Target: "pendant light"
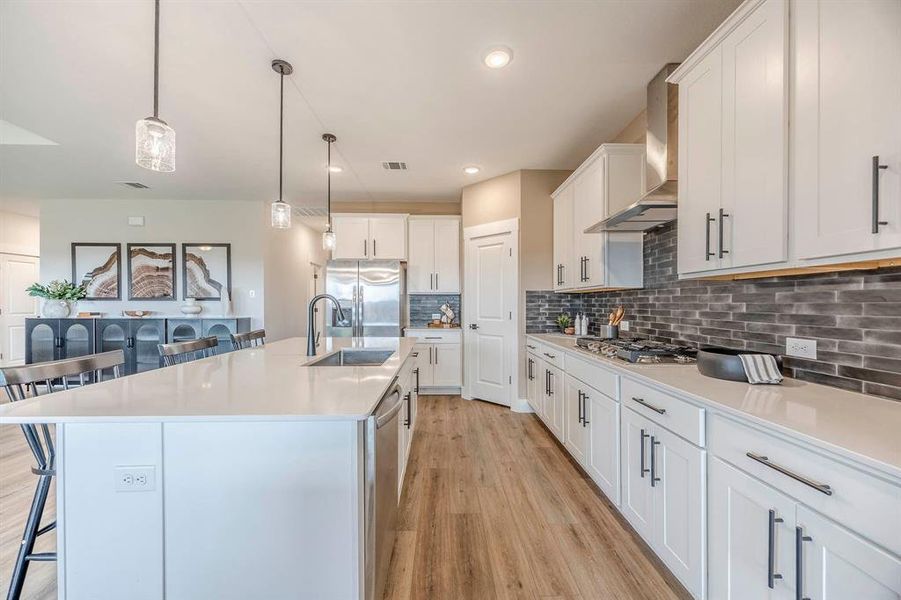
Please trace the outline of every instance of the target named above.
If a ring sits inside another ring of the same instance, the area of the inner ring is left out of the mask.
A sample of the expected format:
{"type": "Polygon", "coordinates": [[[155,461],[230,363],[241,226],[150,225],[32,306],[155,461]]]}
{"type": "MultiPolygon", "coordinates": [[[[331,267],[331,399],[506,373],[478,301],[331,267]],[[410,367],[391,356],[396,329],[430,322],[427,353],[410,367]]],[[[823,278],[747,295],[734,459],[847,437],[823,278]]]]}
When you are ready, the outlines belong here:
{"type": "Polygon", "coordinates": [[[278,229],[287,229],[291,227],[291,206],[283,201],[283,159],[284,83],[284,76],[292,74],[293,68],[290,63],[277,59],[272,61],[271,65],[273,70],[280,74],[280,106],[279,129],[279,199],[271,204],[271,227],[278,229]]]}
{"type": "Polygon", "coordinates": [[[331,212],[331,176],[332,172],[331,161],[331,144],[336,141],[336,136],[330,133],[322,134],[322,139],[327,142],[327,220],[327,228],[322,237],[322,247],[326,250],[334,250],[336,246],[336,234],[332,231],[331,212]]]}
{"type": "Polygon", "coordinates": [[[175,131],[164,121],[159,118],[159,34],[160,0],[155,0],[154,69],[153,116],[137,121],[135,131],[136,135],[135,158],[137,165],[150,170],[161,172],[173,172],[175,168],[176,136],[175,131]]]}

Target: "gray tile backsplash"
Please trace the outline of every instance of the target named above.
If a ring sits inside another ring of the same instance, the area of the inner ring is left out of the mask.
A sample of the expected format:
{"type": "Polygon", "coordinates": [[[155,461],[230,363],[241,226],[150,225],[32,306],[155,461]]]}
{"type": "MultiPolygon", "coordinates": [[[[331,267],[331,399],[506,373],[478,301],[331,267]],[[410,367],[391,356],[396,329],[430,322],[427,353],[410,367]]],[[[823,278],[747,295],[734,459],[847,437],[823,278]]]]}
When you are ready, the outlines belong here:
{"type": "Polygon", "coordinates": [[[527,332],[557,331],[553,320],[561,312],[588,314],[592,334],[615,306],[624,305],[631,334],[693,345],[712,345],[782,354],[787,336],[817,339],[817,361],[785,357],[786,374],[795,378],[901,400],[901,268],[781,277],[739,281],[679,281],[676,272],[676,228],[674,222],[644,236],[645,289],[568,295],[545,291],[526,291],[527,332]]]}
{"type": "Polygon", "coordinates": [[[439,295],[411,294],[409,297],[409,307],[410,325],[414,327],[427,325],[432,319],[432,314],[440,314],[439,307],[446,303],[453,309],[456,314],[456,322],[460,323],[462,318],[461,311],[461,296],[458,294],[443,294],[439,295]]]}

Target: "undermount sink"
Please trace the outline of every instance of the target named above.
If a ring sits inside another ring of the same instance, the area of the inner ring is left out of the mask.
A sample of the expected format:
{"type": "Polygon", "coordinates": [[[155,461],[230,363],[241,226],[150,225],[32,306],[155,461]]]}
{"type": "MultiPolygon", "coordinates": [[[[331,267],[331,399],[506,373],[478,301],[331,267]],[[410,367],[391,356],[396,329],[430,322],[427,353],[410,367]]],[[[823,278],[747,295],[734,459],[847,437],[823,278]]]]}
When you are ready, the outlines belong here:
{"type": "Polygon", "coordinates": [[[381,366],[394,352],[394,350],[360,349],[342,349],[340,351],[330,354],[311,362],[307,363],[306,366],[381,366]]]}

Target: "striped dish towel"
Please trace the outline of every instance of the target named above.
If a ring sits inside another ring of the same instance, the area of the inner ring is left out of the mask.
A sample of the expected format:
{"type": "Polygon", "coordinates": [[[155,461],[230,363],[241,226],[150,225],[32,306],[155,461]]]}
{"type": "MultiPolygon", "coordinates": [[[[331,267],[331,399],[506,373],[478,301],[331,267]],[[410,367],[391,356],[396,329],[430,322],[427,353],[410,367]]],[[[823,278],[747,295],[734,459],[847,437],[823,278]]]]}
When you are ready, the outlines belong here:
{"type": "Polygon", "coordinates": [[[740,354],[739,357],[742,362],[749,383],[754,384],[777,384],[781,383],[783,379],[774,356],[767,354],[740,354]]]}

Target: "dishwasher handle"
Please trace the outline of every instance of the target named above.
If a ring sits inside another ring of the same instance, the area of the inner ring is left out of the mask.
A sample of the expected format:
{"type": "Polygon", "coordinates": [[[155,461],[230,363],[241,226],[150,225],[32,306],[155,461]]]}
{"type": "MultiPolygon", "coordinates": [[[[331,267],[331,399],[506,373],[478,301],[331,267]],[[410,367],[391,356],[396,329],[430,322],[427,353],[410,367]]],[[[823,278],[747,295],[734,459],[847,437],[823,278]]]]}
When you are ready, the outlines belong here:
{"type": "Polygon", "coordinates": [[[401,387],[399,383],[395,383],[383,397],[376,409],[375,417],[376,421],[376,429],[380,428],[394,419],[403,406],[401,399],[401,387]],[[378,412],[385,404],[388,399],[396,396],[397,402],[384,412],[380,414],[378,412]]]}

